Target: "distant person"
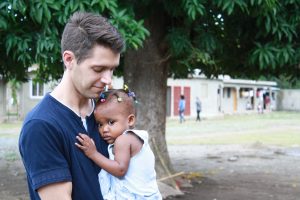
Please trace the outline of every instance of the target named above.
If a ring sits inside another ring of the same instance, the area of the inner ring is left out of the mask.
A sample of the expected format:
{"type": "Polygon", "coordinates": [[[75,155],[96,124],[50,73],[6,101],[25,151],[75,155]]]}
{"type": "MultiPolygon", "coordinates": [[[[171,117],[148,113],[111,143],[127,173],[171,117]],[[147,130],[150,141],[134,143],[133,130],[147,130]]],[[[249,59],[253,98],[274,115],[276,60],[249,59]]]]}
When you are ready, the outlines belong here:
{"type": "Polygon", "coordinates": [[[180,121],[179,119],[180,123],[181,123],[185,121],[184,117],[185,105],[185,99],[184,95],[181,95],[180,97],[179,106],[178,104],[179,115],[180,121]]]}
{"type": "Polygon", "coordinates": [[[265,99],[266,110],[271,110],[270,107],[271,100],[270,99],[269,95],[267,95],[266,94],[265,99]]]}
{"type": "Polygon", "coordinates": [[[252,108],[251,103],[248,101],[247,100],[246,106],[246,110],[251,110],[252,108]]]}
{"type": "Polygon", "coordinates": [[[102,170],[99,175],[99,178],[102,194],[105,200],[162,200],[156,180],[155,163],[155,158],[148,142],[148,135],[147,131],[134,129],[136,118],[136,111],[135,107],[136,101],[134,93],[125,88],[124,90],[119,90],[113,89],[102,93],[96,105],[94,113],[95,117],[101,137],[109,144],[108,149],[109,155],[109,159],[97,151],[94,141],[88,135],[79,133],[77,137],[79,142],[75,145],[82,150],[84,154],[97,164],[102,170]]]}
{"type": "Polygon", "coordinates": [[[257,108],[259,114],[263,114],[263,107],[262,103],[259,102],[257,108]]]}
{"type": "Polygon", "coordinates": [[[196,108],[197,116],[196,121],[201,121],[200,117],[200,113],[202,108],[201,102],[199,98],[200,97],[196,97],[196,108]]]}
{"type": "Polygon", "coordinates": [[[26,117],[24,121],[19,140],[19,149],[25,168],[27,175],[27,181],[31,200],[51,200],[55,199],[60,200],[102,200],[98,177],[101,168],[97,166],[89,159],[74,145],[76,138],[78,132],[87,133],[96,143],[97,149],[104,155],[108,157],[107,144],[99,135],[97,125],[93,114],[94,108],[94,98],[98,98],[100,93],[104,90],[105,86],[111,84],[113,71],[119,65],[120,55],[124,47],[124,41],[118,31],[109,23],[108,19],[97,14],[81,12],[76,12],[71,16],[66,25],[63,32],[61,42],[62,61],[64,65],[64,71],[63,76],[60,82],[51,93],[45,95],[45,96],[26,117]]]}

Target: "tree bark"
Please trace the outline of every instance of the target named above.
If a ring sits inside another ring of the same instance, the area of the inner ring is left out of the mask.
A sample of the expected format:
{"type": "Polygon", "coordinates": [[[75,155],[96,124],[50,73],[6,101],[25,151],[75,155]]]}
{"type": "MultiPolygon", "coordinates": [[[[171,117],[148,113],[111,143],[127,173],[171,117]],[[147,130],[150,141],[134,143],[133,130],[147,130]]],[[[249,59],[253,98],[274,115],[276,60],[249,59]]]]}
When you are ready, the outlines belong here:
{"type": "Polygon", "coordinates": [[[140,48],[138,51],[130,50],[126,52],[124,60],[124,81],[136,94],[138,102],[137,117],[137,124],[136,128],[148,130],[150,136],[149,141],[156,158],[156,170],[158,177],[164,177],[169,175],[169,173],[173,171],[171,164],[167,147],[165,134],[166,122],[166,99],[167,87],[168,69],[165,49],[163,49],[164,44],[165,26],[162,14],[157,13],[157,12],[145,20],[145,25],[150,32],[150,37],[148,37],[144,43],[143,48],[140,48]]]}

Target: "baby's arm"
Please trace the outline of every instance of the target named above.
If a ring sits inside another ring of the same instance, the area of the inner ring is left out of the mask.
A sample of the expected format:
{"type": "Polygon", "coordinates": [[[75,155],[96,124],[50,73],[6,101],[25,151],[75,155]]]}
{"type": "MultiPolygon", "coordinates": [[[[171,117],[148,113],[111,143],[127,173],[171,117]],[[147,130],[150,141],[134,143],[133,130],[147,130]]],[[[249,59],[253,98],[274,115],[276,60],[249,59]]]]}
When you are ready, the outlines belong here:
{"type": "Polygon", "coordinates": [[[97,151],[96,148],[94,141],[88,136],[84,134],[78,133],[80,134],[76,137],[80,144],[75,142],[75,145],[83,151],[85,155],[95,162],[96,164],[105,170],[109,173],[115,176],[120,177],[124,176],[126,173],[128,168],[130,157],[130,138],[125,135],[122,135],[118,137],[115,141],[114,147],[115,153],[115,160],[111,160],[107,158],[97,151]]]}

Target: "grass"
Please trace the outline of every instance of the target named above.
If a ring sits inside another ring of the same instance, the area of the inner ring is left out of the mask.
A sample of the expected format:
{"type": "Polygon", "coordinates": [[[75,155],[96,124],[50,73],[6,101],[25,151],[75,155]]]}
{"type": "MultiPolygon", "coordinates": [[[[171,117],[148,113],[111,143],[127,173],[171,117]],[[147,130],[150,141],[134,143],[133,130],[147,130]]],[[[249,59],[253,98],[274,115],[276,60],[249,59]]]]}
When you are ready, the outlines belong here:
{"type": "Polygon", "coordinates": [[[10,129],[20,129],[20,128],[22,124],[22,122],[20,121],[16,121],[18,122],[12,122],[0,123],[0,132],[1,130],[10,129]]]}
{"type": "Polygon", "coordinates": [[[199,123],[194,120],[188,120],[184,123],[180,124],[177,120],[168,120],[166,127],[167,143],[171,145],[174,144],[207,144],[211,145],[218,144],[252,144],[258,142],[265,144],[287,146],[300,145],[300,112],[273,112],[260,115],[256,114],[240,115],[227,115],[220,119],[216,119],[204,120],[199,123]]]}
{"type": "Polygon", "coordinates": [[[0,144],[1,142],[0,150],[0,160],[4,160],[10,162],[12,162],[20,159],[20,158],[17,145],[21,127],[22,123],[23,122],[20,121],[16,122],[12,122],[0,123],[0,144]]]}
{"type": "MultiPolygon", "coordinates": [[[[207,144],[211,145],[218,144],[252,144],[258,142],[265,144],[278,145],[285,146],[300,145],[300,112],[274,112],[261,115],[256,114],[240,115],[227,115],[223,118],[204,120],[199,123],[194,120],[188,120],[184,123],[180,124],[177,119],[168,119],[166,126],[166,137],[168,145],[177,144],[182,144],[186,145],[191,144],[195,145],[200,144],[207,144]]],[[[17,139],[19,135],[22,122],[12,122],[10,123],[0,123],[0,140],[11,139],[17,139]]]]}
{"type": "Polygon", "coordinates": [[[15,161],[20,159],[20,158],[19,154],[15,151],[11,151],[13,150],[9,151],[6,151],[4,155],[4,159],[7,161],[12,161],[10,162],[15,161]]]}
{"type": "Polygon", "coordinates": [[[0,123],[0,139],[11,138],[18,138],[20,131],[22,123],[21,121],[17,121],[19,122],[14,122],[0,123]]]}

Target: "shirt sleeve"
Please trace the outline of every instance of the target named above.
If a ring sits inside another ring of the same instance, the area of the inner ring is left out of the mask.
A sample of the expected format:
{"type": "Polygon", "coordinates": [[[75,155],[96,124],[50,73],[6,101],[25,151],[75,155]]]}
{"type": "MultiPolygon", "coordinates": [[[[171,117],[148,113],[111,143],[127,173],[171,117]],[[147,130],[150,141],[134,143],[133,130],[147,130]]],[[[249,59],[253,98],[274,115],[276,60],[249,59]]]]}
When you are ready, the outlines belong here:
{"type": "Polygon", "coordinates": [[[72,180],[70,172],[69,167],[65,154],[64,139],[61,133],[52,125],[42,120],[32,120],[24,124],[21,132],[19,144],[20,151],[23,161],[25,167],[28,175],[29,180],[32,184],[34,191],[41,187],[52,183],[70,181],[72,180]]]}

